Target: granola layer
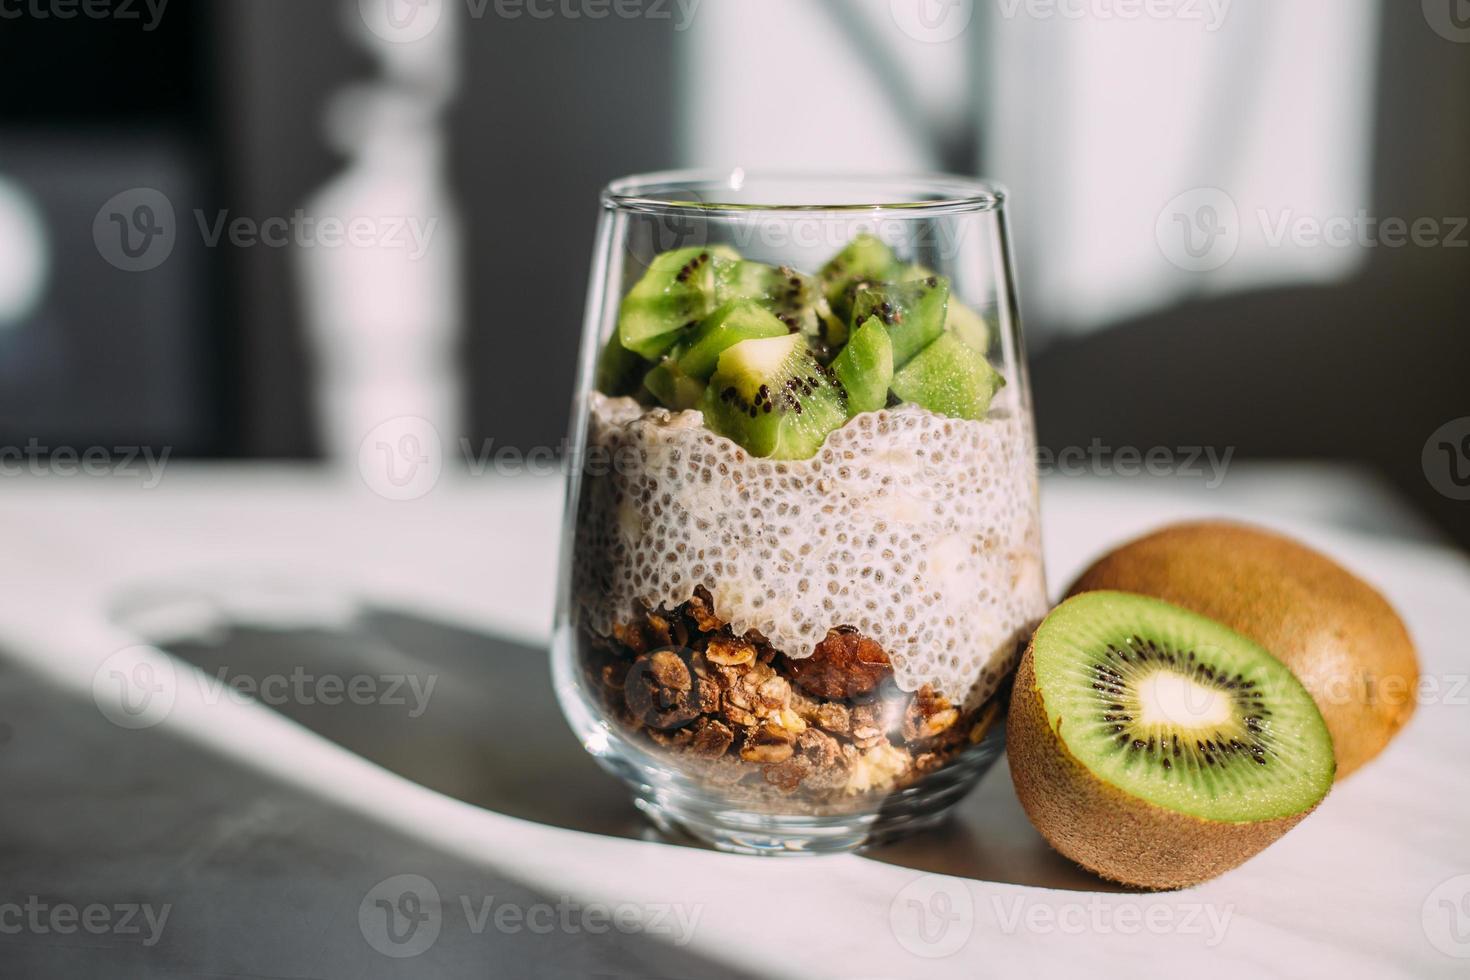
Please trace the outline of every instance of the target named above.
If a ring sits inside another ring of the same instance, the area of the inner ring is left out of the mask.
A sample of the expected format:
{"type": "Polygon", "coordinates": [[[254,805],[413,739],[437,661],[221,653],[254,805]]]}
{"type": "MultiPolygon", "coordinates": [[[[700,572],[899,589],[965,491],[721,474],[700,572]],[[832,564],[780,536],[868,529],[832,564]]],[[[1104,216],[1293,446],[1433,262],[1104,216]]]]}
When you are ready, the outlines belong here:
{"type": "Polygon", "coordinates": [[[611,636],[586,633],[585,662],[590,688],[598,693],[606,713],[627,731],[645,739],[684,770],[721,788],[729,799],[777,801],[788,807],[793,796],[813,805],[837,808],[866,794],[892,792],[940,768],[966,747],[979,742],[996,716],[995,702],[966,713],[928,684],[912,694],[898,689],[886,653],[874,640],[849,627],[832,628],[807,659],[783,656],[758,632],[737,633],[713,612],[711,594],[700,586],[690,600],[672,609],[640,610],[615,625],[611,636]]]}

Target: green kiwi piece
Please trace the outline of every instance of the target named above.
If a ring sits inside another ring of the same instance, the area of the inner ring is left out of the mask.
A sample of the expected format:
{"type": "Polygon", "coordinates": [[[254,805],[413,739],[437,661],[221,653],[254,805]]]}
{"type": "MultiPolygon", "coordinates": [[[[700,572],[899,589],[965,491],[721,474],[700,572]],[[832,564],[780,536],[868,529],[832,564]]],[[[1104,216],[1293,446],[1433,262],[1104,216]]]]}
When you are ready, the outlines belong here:
{"type": "Polygon", "coordinates": [[[828,433],[847,422],[846,393],[829,369],[818,361],[799,332],[784,336],[743,340],[722,352],[700,405],[710,429],[738,443],[753,456],[781,459],[808,459],[820,448],[828,433]]]}
{"type": "Polygon", "coordinates": [[[907,364],[895,371],[891,387],[894,394],[903,401],[919,405],[939,414],[955,418],[979,420],[984,418],[994,394],[1004,385],[1004,378],[992,368],[984,357],[950,333],[942,333],[907,364]]]}
{"type": "Polygon", "coordinates": [[[620,307],[618,333],[622,346],[649,361],[656,360],[674,344],[682,333],[709,314],[718,305],[716,295],[717,267],[734,263],[728,256],[735,254],[724,247],[707,248],[696,246],[664,252],[655,257],[644,274],[623,299],[620,307]]]}
{"type": "Polygon", "coordinates": [[[674,359],[667,357],[649,371],[643,380],[643,385],[657,400],[660,404],[672,410],[679,411],[696,408],[699,404],[704,393],[705,386],[702,380],[693,378],[682,372],[674,359]]]}
{"type": "Polygon", "coordinates": [[[831,344],[841,324],[832,314],[818,281],[787,266],[774,266],[751,260],[743,260],[733,263],[721,263],[717,273],[716,292],[721,302],[736,299],[749,299],[757,301],[791,329],[819,339],[825,344],[831,344]]]}
{"type": "Polygon", "coordinates": [[[781,336],[791,332],[786,324],[756,300],[742,299],[725,303],[702,321],[678,348],[677,359],[678,369],[691,378],[706,380],[714,372],[720,353],[742,340],[781,336]]]}
{"type": "Polygon", "coordinates": [[[956,337],[981,355],[988,353],[991,341],[991,330],[988,320],[981,314],[966,305],[950,300],[945,326],[946,331],[956,337]]]}
{"type": "Polygon", "coordinates": [[[598,391],[613,397],[638,394],[647,364],[642,358],[622,346],[618,333],[614,330],[598,358],[595,374],[595,386],[598,391]]]}
{"type": "Polygon", "coordinates": [[[854,324],[864,323],[870,317],[875,316],[887,327],[892,343],[895,368],[900,368],[943,333],[949,294],[949,281],[943,276],[932,276],[924,279],[903,283],[865,282],[858,285],[854,295],[852,320],[854,324]]]}
{"type": "MultiPolygon", "coordinates": [[[[988,354],[991,331],[987,319],[972,308],[962,303],[952,294],[949,298],[945,328],[981,354],[988,354]]],[[[934,271],[922,265],[913,264],[906,267],[899,280],[905,282],[926,279],[935,275],[934,271]]]]}
{"type": "MultiPolygon", "coordinates": [[[[865,318],[851,319],[853,296],[858,284],[865,281],[895,281],[902,278],[903,267],[890,247],[872,234],[865,233],[857,236],[819,270],[819,278],[829,306],[843,329],[850,322],[862,323],[865,318]]],[[[840,336],[835,341],[840,343],[846,337],[840,336]]]]}
{"type": "Polygon", "coordinates": [[[876,317],[871,317],[856,329],[831,365],[833,371],[847,393],[849,415],[854,416],[862,412],[879,410],[886,407],[888,392],[894,373],[892,344],[887,330],[876,317]]]}

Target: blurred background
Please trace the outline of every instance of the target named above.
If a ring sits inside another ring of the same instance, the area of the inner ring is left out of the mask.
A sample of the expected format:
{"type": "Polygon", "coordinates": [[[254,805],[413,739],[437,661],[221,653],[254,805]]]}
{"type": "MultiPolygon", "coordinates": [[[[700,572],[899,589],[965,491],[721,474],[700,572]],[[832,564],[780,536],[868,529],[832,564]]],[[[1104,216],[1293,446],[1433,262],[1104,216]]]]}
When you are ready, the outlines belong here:
{"type": "Polygon", "coordinates": [[[1362,467],[1414,502],[1436,532],[1470,543],[1470,2],[1462,0],[366,0],[6,0],[0,3],[0,117],[0,450],[171,453],[172,458],[353,460],[374,424],[405,413],[430,419],[449,444],[559,448],[566,428],[599,187],[621,174],[677,167],[978,173],[1010,186],[1019,279],[1041,438],[1044,447],[1209,447],[1236,460],[1328,460],[1362,467]]]}

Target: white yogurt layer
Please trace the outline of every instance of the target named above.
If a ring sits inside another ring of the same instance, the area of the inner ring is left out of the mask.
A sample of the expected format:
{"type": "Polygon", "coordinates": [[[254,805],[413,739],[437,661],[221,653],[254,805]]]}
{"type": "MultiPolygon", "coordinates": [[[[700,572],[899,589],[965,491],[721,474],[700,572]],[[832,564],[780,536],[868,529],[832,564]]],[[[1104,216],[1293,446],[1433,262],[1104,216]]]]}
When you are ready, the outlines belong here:
{"type": "Polygon", "coordinates": [[[1047,610],[1039,534],[1033,434],[1028,420],[1000,397],[985,422],[948,419],[912,405],[860,415],[829,436],[821,451],[808,461],[776,461],[751,457],[735,443],[706,429],[700,412],[646,411],[633,400],[592,394],[588,454],[577,523],[574,586],[584,625],[605,636],[639,604],[672,606],[688,601],[700,584],[714,597],[714,612],[738,633],[755,629],[791,658],[807,658],[832,626],[852,625],[888,651],[899,687],[912,692],[929,683],[955,701],[972,706],[989,697],[1013,665],[1018,644],[1047,610]]]}

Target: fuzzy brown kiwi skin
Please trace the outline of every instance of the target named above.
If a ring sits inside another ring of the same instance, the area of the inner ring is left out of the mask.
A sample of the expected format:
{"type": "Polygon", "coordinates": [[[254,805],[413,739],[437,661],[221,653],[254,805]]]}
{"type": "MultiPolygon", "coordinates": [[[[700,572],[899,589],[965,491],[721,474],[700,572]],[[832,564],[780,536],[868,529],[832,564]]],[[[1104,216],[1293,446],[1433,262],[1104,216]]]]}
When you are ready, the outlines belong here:
{"type": "Polygon", "coordinates": [[[1318,704],[1333,740],[1340,780],[1379,754],[1414,714],[1420,669],[1415,647],[1401,618],[1379,592],[1327,557],[1281,535],[1250,526],[1216,521],[1175,524],[1120,547],[1096,562],[1069,588],[1068,595],[1095,590],[1115,590],[1150,595],[1214,619],[1256,641],[1290,668],[1318,704]]]}
{"type": "Polygon", "coordinates": [[[1251,823],[1213,821],[1171,811],[1131,796],[1093,775],[1067,748],[1051,725],[1034,674],[1034,641],[1024,655],[1016,675],[1006,734],[1009,767],[1017,794],[1031,822],[1054,849],[1099,876],[1127,885],[1156,891],[1190,887],[1235,868],[1280,838],[1316,807],[1291,816],[1251,823]]]}

